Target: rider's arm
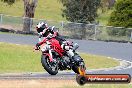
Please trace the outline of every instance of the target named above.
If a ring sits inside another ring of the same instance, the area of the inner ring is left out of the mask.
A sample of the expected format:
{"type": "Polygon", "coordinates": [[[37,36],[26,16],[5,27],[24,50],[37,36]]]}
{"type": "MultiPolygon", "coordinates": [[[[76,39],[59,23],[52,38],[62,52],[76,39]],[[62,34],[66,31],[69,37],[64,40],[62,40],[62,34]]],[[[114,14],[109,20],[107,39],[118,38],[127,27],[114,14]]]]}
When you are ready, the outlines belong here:
{"type": "Polygon", "coordinates": [[[47,40],[47,38],[44,38],[41,42],[37,43],[39,46],[46,42],[47,40]]]}
{"type": "Polygon", "coordinates": [[[39,34],[39,42],[41,42],[42,35],[39,34]]]}
{"type": "Polygon", "coordinates": [[[47,38],[44,38],[43,41],[40,42],[36,44],[35,49],[35,50],[39,50],[39,46],[46,42],[47,40],[47,38]]]}

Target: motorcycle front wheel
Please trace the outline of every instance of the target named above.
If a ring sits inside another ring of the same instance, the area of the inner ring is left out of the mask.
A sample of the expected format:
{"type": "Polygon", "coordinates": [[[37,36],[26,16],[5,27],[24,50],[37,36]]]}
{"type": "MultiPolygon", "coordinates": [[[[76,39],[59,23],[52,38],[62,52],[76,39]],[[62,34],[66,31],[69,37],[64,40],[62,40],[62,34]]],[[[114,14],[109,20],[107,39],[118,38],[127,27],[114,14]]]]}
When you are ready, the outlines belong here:
{"type": "Polygon", "coordinates": [[[41,59],[41,61],[42,65],[47,72],[52,75],[56,75],[58,72],[58,65],[54,63],[52,63],[49,61],[49,57],[45,55],[42,54],[41,59]]]}
{"type": "Polygon", "coordinates": [[[75,64],[72,66],[72,70],[76,73],[79,74],[79,68],[80,68],[85,70],[86,69],[85,64],[83,60],[80,56],[80,54],[79,56],[76,52],[74,58],[74,60],[75,64]]]}

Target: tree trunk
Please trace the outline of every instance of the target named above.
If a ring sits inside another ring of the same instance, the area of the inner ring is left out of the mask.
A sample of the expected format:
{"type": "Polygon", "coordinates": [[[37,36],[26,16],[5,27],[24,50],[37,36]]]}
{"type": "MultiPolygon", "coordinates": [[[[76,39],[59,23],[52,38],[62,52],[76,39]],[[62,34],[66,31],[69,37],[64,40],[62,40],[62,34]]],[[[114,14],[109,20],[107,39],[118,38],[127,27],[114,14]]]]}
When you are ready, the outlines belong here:
{"type": "Polygon", "coordinates": [[[35,9],[37,5],[37,1],[39,0],[32,0],[31,4],[30,1],[31,0],[23,0],[24,4],[24,11],[23,24],[23,31],[28,32],[30,32],[33,24],[33,22],[32,18],[34,18],[35,9]]]}

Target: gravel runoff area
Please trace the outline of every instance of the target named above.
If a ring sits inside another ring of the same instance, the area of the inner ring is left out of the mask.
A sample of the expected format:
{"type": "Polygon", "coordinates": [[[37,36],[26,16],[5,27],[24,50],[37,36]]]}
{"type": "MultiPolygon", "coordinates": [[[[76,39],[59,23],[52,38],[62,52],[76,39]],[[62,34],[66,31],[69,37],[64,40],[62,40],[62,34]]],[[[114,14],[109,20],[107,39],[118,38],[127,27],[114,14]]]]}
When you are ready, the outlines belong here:
{"type": "Polygon", "coordinates": [[[0,88],[58,88],[65,87],[66,88],[66,86],[74,86],[72,85],[76,86],[80,86],[76,83],[76,80],[47,80],[49,79],[45,80],[40,79],[38,80],[0,80],[0,88]]]}
{"type": "Polygon", "coordinates": [[[111,88],[119,88],[117,87],[122,88],[131,88],[132,84],[132,82],[128,84],[85,84],[84,87],[83,87],[78,84],[77,84],[76,80],[52,80],[54,79],[48,80],[49,79],[45,80],[40,79],[34,80],[26,80],[22,79],[24,80],[20,79],[22,80],[0,80],[0,88],[70,88],[68,87],[73,88],[108,88],[106,87],[111,88]]]}

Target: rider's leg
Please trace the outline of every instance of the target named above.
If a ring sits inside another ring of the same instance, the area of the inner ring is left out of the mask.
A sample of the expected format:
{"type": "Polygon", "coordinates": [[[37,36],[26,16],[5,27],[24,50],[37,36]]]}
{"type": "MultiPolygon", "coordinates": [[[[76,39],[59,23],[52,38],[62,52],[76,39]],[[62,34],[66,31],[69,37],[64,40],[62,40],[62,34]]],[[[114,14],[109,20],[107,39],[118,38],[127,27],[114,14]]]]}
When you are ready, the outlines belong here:
{"type": "Polygon", "coordinates": [[[84,64],[82,59],[81,59],[79,55],[75,55],[75,54],[71,46],[69,46],[64,42],[61,46],[67,53],[70,57],[71,59],[69,60],[73,63],[78,63],[80,66],[84,64]]]}
{"type": "Polygon", "coordinates": [[[67,45],[66,41],[64,41],[61,45],[62,49],[64,49],[70,57],[73,57],[74,55],[74,53],[71,47],[72,46],[67,45]]]}

